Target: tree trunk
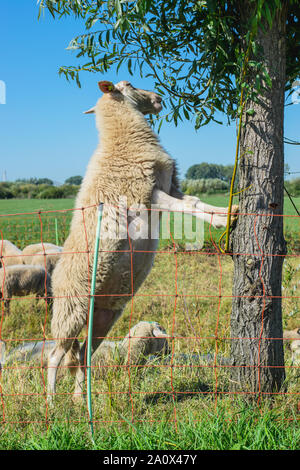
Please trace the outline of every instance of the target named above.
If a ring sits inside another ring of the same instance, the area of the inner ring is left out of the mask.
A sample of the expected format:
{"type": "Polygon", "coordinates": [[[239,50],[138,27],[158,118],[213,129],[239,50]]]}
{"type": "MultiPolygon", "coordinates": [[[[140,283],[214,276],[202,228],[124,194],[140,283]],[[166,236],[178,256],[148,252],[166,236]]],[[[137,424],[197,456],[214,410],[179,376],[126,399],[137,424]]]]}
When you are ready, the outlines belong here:
{"type": "Polygon", "coordinates": [[[259,30],[256,39],[257,45],[262,48],[262,56],[272,82],[272,87],[262,91],[258,98],[258,102],[247,102],[246,109],[253,109],[256,113],[246,116],[241,138],[239,173],[240,189],[251,187],[240,194],[239,209],[240,215],[232,239],[234,270],[233,301],[231,322],[232,392],[245,393],[250,397],[266,396],[279,391],[285,378],[283,346],[282,337],[282,312],[281,291],[282,269],[286,248],[283,233],[283,217],[276,216],[283,213],[284,158],[283,141],[285,72],[285,11],[277,12],[271,30],[268,25],[265,31],[259,30]]]}

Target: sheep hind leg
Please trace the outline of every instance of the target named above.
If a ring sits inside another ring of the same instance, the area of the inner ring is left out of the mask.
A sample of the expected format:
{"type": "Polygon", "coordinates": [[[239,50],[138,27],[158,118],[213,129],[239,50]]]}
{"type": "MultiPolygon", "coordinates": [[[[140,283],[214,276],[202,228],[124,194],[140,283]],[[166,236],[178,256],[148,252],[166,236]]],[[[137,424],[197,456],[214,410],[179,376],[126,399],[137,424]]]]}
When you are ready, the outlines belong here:
{"type": "MultiPolygon", "coordinates": [[[[121,315],[121,311],[116,311],[105,309],[99,309],[94,312],[93,330],[92,347],[92,355],[100,345],[115,322],[119,317],[121,315]]],[[[80,401],[85,398],[84,387],[85,389],[85,377],[87,346],[87,341],[85,341],[80,350],[80,365],[77,371],[75,379],[75,388],[73,398],[76,401],[80,401]]]]}
{"type": "Polygon", "coordinates": [[[57,343],[53,350],[49,353],[48,362],[48,377],[47,381],[48,385],[47,390],[47,400],[50,405],[53,404],[53,400],[56,392],[56,378],[58,369],[65,355],[70,348],[71,343],[57,343]]]}

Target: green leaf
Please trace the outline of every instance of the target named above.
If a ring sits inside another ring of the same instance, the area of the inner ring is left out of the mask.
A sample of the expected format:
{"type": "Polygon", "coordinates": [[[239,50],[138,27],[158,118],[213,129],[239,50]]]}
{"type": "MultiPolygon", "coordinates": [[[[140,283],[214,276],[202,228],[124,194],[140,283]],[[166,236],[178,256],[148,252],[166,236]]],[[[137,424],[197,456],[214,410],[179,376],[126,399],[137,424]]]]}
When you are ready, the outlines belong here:
{"type": "Polygon", "coordinates": [[[186,108],[183,108],[183,112],[185,116],[185,117],[188,121],[190,118],[189,114],[186,108]]]}
{"type": "Polygon", "coordinates": [[[268,87],[271,88],[272,88],[272,81],[269,74],[267,70],[265,69],[263,74],[264,76],[264,78],[268,87]]]}
{"type": "Polygon", "coordinates": [[[131,58],[130,58],[127,63],[129,73],[131,74],[129,75],[133,75],[132,70],[132,62],[131,58]]]}
{"type": "Polygon", "coordinates": [[[264,10],[265,8],[266,17],[270,28],[271,30],[272,26],[273,21],[271,13],[267,3],[265,3],[264,8],[265,6],[264,10]]]}
{"type": "Polygon", "coordinates": [[[81,88],[81,84],[79,78],[79,74],[77,71],[76,76],[76,82],[79,88],[81,88]]]}

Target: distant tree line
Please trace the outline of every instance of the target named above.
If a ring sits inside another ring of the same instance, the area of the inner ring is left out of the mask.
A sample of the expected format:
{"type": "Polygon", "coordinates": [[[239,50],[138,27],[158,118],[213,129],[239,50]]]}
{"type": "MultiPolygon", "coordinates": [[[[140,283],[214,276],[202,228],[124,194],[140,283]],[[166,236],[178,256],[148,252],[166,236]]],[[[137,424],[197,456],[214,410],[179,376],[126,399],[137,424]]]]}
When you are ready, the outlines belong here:
{"type": "Polygon", "coordinates": [[[204,162],[202,163],[193,165],[187,170],[186,175],[186,179],[218,179],[226,182],[230,184],[231,179],[233,171],[233,165],[228,165],[212,164],[204,162]]]}
{"type": "Polygon", "coordinates": [[[18,179],[17,178],[16,183],[25,183],[29,184],[40,185],[44,184],[53,186],[53,184],[54,184],[52,180],[48,178],[41,178],[31,177],[33,178],[23,179],[18,179]]]}
{"type": "Polygon", "coordinates": [[[229,191],[230,185],[227,181],[223,181],[217,178],[202,178],[200,179],[186,179],[181,182],[181,188],[184,193],[188,195],[207,194],[221,193],[229,191]]]}
{"type": "Polygon", "coordinates": [[[183,192],[190,195],[203,194],[210,194],[227,192],[229,191],[231,179],[233,171],[233,165],[224,165],[204,162],[202,163],[192,165],[187,171],[184,179],[181,184],[183,192]]]}
{"type": "MultiPolygon", "coordinates": [[[[70,198],[75,197],[82,181],[82,176],[76,175],[65,179],[64,184],[57,186],[50,178],[38,178],[18,179],[14,182],[0,182],[0,199],[9,199],[13,198],[28,199],[51,199],[70,198]]],[[[190,195],[225,193],[229,191],[233,167],[232,165],[221,165],[205,163],[192,165],[186,172],[185,178],[181,183],[181,187],[183,192],[190,195]]],[[[296,178],[291,180],[285,181],[285,186],[289,193],[295,197],[300,196],[300,178],[296,178]]]]}
{"type": "Polygon", "coordinates": [[[38,178],[18,179],[14,182],[4,182],[0,183],[0,199],[10,199],[14,198],[27,199],[50,199],[71,198],[77,195],[82,179],[82,176],[72,176],[65,180],[64,184],[57,186],[51,179],[45,178],[38,178]]]}
{"type": "MultiPolygon", "coordinates": [[[[203,163],[192,165],[187,171],[184,179],[181,183],[181,187],[183,192],[190,195],[203,194],[225,193],[229,191],[233,169],[233,165],[222,165],[203,162],[203,163]]],[[[296,179],[286,180],[284,184],[288,192],[295,197],[300,196],[300,178],[294,178],[296,179]]],[[[285,165],[285,169],[287,174],[289,169],[288,165],[285,165]]],[[[236,179],[236,188],[238,185],[238,179],[236,179]]]]}

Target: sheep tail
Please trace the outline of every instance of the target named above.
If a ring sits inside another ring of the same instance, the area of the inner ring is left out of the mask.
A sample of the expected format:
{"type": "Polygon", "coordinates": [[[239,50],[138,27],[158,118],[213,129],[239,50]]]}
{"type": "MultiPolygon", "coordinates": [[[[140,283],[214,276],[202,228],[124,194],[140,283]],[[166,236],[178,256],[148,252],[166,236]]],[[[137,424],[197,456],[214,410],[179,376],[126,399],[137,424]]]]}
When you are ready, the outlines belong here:
{"type": "Polygon", "coordinates": [[[66,354],[64,360],[65,366],[69,368],[71,375],[76,375],[76,373],[79,367],[80,363],[79,355],[80,353],[80,347],[79,340],[75,339],[72,344],[71,348],[69,350],[66,354]]]}

